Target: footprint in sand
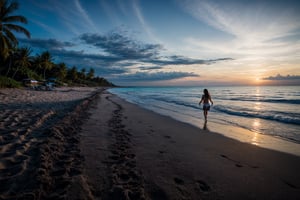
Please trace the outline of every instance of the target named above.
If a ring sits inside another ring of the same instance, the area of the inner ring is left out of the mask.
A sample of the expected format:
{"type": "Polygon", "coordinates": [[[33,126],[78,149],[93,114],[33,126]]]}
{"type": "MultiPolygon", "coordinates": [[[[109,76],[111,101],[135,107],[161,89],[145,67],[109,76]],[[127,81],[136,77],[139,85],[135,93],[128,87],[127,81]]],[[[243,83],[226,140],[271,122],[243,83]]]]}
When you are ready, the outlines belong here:
{"type": "Polygon", "coordinates": [[[296,186],[296,185],[289,182],[283,179],[281,179],[281,181],[290,187],[294,189],[298,189],[300,188],[296,186]]]}
{"type": "Polygon", "coordinates": [[[150,135],[154,133],[155,131],[152,129],[150,129],[147,133],[150,135]]]}
{"type": "Polygon", "coordinates": [[[257,166],[243,163],[245,164],[243,165],[241,163],[241,162],[230,158],[227,156],[223,154],[220,154],[220,156],[232,162],[234,162],[236,167],[240,168],[244,167],[244,165],[245,165],[253,169],[256,169],[260,167],[257,166]]]}
{"type": "Polygon", "coordinates": [[[176,184],[180,185],[184,185],[184,181],[182,179],[175,177],[174,180],[176,184]]]}
{"type": "Polygon", "coordinates": [[[205,182],[201,180],[197,180],[196,182],[201,191],[207,192],[211,190],[210,186],[205,182]]]}
{"type": "Polygon", "coordinates": [[[235,162],[235,166],[240,168],[244,166],[242,165],[241,165],[239,161],[234,160],[223,154],[220,155],[220,156],[230,161],[235,162]]]}
{"type": "Polygon", "coordinates": [[[174,140],[172,140],[172,137],[168,135],[167,135],[162,136],[167,139],[169,139],[170,143],[176,144],[175,143],[177,142],[174,140]]]}

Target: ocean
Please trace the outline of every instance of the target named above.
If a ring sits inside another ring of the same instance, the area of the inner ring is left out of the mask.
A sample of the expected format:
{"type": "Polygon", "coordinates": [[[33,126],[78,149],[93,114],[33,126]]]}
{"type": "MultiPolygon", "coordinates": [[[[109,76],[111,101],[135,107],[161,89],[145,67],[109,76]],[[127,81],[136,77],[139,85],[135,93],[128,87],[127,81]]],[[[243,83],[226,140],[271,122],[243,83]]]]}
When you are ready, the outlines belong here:
{"type": "MultiPolygon", "coordinates": [[[[227,87],[224,86],[220,87],[207,87],[214,102],[208,114],[208,123],[205,125],[202,108],[198,104],[203,93],[203,87],[141,87],[113,88],[108,91],[117,95],[125,100],[155,112],[198,127],[221,133],[228,132],[223,130],[245,130],[245,132],[261,135],[267,135],[300,144],[300,86],[237,86],[227,87]]],[[[251,143],[259,145],[259,141],[252,141],[251,143]]],[[[240,135],[244,133],[243,131],[237,131],[240,135]]],[[[228,137],[233,137],[242,138],[238,135],[228,137]]]]}

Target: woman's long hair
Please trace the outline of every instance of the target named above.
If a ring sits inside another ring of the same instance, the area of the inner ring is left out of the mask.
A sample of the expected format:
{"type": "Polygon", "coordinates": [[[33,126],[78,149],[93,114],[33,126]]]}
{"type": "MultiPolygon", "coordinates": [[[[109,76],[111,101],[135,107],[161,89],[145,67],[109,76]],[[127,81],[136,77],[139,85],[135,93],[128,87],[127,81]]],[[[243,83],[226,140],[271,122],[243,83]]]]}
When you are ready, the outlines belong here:
{"type": "Polygon", "coordinates": [[[203,90],[205,98],[210,98],[210,95],[207,89],[204,89],[204,92],[203,90]]]}

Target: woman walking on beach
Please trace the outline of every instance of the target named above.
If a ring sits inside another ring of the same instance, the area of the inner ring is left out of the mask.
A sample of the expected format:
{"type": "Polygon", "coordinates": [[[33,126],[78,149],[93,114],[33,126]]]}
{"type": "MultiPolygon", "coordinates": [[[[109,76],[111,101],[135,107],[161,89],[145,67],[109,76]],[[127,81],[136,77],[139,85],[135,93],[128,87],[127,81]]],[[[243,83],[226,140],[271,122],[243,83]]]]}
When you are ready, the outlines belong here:
{"type": "Polygon", "coordinates": [[[200,99],[199,106],[202,102],[203,104],[203,113],[205,118],[205,122],[207,122],[207,116],[208,112],[210,109],[210,101],[212,106],[213,104],[213,102],[209,93],[207,89],[204,89],[203,93],[204,91],[204,94],[202,96],[201,101],[200,99]]]}

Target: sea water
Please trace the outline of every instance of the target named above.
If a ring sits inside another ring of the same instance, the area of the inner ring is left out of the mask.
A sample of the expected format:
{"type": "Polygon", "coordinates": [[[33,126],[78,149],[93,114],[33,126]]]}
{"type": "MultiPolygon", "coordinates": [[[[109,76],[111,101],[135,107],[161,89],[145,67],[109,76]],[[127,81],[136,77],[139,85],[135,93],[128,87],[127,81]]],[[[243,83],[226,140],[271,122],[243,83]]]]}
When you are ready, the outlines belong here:
{"type": "Polygon", "coordinates": [[[231,87],[207,87],[214,103],[208,114],[208,123],[203,126],[204,122],[202,107],[198,104],[203,93],[203,87],[141,87],[113,88],[108,91],[130,102],[138,105],[142,107],[173,118],[177,120],[191,124],[202,128],[208,125],[212,130],[220,133],[224,132],[224,127],[238,128],[240,130],[245,130],[256,134],[267,135],[300,144],[300,86],[238,86],[231,87]]]}

